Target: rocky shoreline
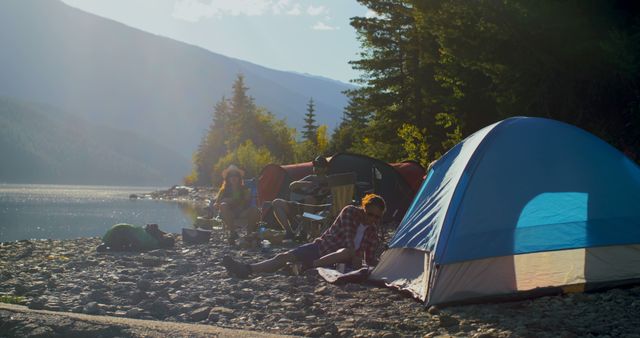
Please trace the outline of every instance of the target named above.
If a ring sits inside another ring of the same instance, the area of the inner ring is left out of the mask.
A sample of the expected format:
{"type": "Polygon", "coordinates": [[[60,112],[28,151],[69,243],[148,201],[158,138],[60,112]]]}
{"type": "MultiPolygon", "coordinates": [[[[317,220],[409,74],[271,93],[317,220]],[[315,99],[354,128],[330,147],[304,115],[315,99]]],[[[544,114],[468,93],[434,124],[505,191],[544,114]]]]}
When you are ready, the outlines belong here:
{"type": "Polygon", "coordinates": [[[202,207],[207,205],[210,200],[214,199],[217,193],[217,189],[210,187],[197,187],[175,185],[165,190],[160,190],[142,194],[130,194],[129,199],[149,199],[171,201],[185,203],[190,203],[197,207],[202,207]]]}
{"type": "MultiPolygon", "coordinates": [[[[423,305],[393,290],[366,285],[352,284],[337,286],[325,283],[314,270],[300,276],[291,275],[284,271],[270,275],[259,275],[247,280],[230,277],[220,265],[221,258],[226,254],[249,261],[264,259],[287,249],[286,247],[246,250],[226,245],[219,234],[214,233],[211,243],[187,246],[178,239],[175,249],[153,251],[145,253],[116,253],[100,254],[94,251],[100,240],[96,238],[65,240],[27,240],[0,243],[0,296],[23,300],[29,308],[133,318],[205,324],[272,333],[311,336],[399,337],[404,336],[535,337],[557,337],[608,336],[640,337],[640,287],[615,289],[600,293],[547,297],[524,301],[496,304],[483,304],[424,310],[423,305]]],[[[4,332],[0,331],[0,336],[11,336],[11,332],[4,332]]]]}

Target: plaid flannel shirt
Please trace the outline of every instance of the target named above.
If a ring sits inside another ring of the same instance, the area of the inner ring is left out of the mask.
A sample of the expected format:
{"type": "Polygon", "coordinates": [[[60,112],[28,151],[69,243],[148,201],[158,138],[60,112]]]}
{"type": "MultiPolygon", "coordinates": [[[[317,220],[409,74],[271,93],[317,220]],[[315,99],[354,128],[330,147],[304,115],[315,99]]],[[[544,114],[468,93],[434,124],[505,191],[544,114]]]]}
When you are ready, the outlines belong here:
{"type": "MultiPolygon", "coordinates": [[[[361,208],[353,206],[346,206],[341,212],[329,229],[328,229],[318,238],[313,241],[318,244],[321,256],[337,251],[342,248],[347,248],[354,249],[354,240],[359,225],[364,221],[365,215],[365,211],[361,208]]],[[[377,235],[375,226],[371,225],[366,228],[360,247],[356,251],[356,255],[364,256],[367,265],[374,266],[377,262],[375,253],[379,240],[377,235]]]]}

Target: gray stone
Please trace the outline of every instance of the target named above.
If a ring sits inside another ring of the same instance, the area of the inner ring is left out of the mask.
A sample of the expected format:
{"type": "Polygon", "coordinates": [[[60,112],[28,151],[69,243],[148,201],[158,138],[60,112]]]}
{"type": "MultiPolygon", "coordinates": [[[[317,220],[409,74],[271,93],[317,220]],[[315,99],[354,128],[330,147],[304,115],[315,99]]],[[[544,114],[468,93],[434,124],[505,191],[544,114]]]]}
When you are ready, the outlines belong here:
{"type": "Polygon", "coordinates": [[[159,289],[154,292],[154,297],[162,298],[166,299],[170,299],[170,296],[167,290],[168,289],[159,289]]]}
{"type": "Polygon", "coordinates": [[[213,323],[217,323],[219,321],[220,317],[220,315],[219,314],[212,311],[210,311],[208,316],[207,318],[207,322],[213,323]]]}
{"type": "Polygon", "coordinates": [[[211,311],[218,314],[231,315],[234,313],[234,310],[230,308],[218,306],[211,308],[211,311]]]}
{"type": "Polygon", "coordinates": [[[330,293],[330,292],[327,286],[321,286],[317,288],[314,291],[315,294],[324,295],[328,295],[326,294],[330,293]]]}
{"type": "Polygon", "coordinates": [[[190,273],[194,272],[198,270],[197,264],[191,263],[185,263],[187,264],[182,264],[177,267],[176,272],[176,273],[181,275],[190,273]]]}
{"type": "Polygon", "coordinates": [[[41,281],[37,281],[39,282],[34,282],[28,289],[28,293],[35,294],[43,292],[47,287],[46,288],[46,283],[41,281]]]}
{"type": "Polygon", "coordinates": [[[353,298],[352,295],[352,294],[345,292],[337,292],[332,296],[334,297],[341,300],[342,301],[353,298]]]}
{"type": "Polygon", "coordinates": [[[208,318],[211,311],[211,307],[202,307],[192,311],[189,315],[191,320],[196,321],[200,321],[204,320],[208,318]]]}
{"type": "Polygon", "coordinates": [[[301,311],[287,311],[285,314],[286,317],[295,320],[301,320],[305,318],[305,313],[301,311]]]}
{"type": "Polygon", "coordinates": [[[150,312],[154,317],[159,318],[164,318],[172,314],[171,309],[171,304],[165,299],[159,298],[155,300],[154,300],[148,308],[144,308],[145,310],[150,312]]]}
{"type": "Polygon", "coordinates": [[[100,314],[101,312],[101,310],[97,302],[90,302],[86,304],[83,309],[83,313],[94,315],[100,314]]]}
{"type": "Polygon", "coordinates": [[[140,261],[143,266],[148,267],[156,267],[161,265],[165,262],[164,259],[158,257],[147,255],[145,255],[140,257],[140,261]]]}
{"type": "Polygon", "coordinates": [[[45,297],[40,297],[33,299],[27,303],[27,307],[30,309],[32,309],[39,310],[44,309],[45,305],[47,302],[47,298],[45,297]]]}
{"type": "Polygon", "coordinates": [[[496,329],[491,328],[486,331],[482,332],[479,332],[472,336],[472,338],[493,338],[500,337],[499,331],[498,333],[496,329]]]}
{"type": "Polygon", "coordinates": [[[345,328],[340,328],[338,332],[338,336],[343,337],[349,337],[353,336],[355,331],[351,329],[345,328]]]}
{"type": "Polygon", "coordinates": [[[26,338],[46,337],[50,337],[55,335],[55,331],[52,328],[44,326],[36,325],[28,325],[28,326],[24,328],[27,329],[23,332],[21,332],[16,336],[20,336],[26,338]]]}
{"type": "Polygon", "coordinates": [[[147,291],[150,289],[151,285],[151,281],[147,279],[141,279],[137,281],[136,285],[139,290],[143,291],[147,291]]]}
{"type": "Polygon", "coordinates": [[[17,295],[22,295],[26,294],[29,290],[30,289],[26,286],[22,284],[18,284],[14,286],[14,293],[17,295]]]}
{"type": "Polygon", "coordinates": [[[305,336],[314,337],[319,337],[323,336],[327,332],[324,327],[317,327],[315,328],[314,328],[305,332],[305,336]]]}
{"type": "Polygon", "coordinates": [[[314,301],[311,296],[305,295],[304,296],[298,297],[295,301],[299,304],[300,304],[304,306],[309,306],[314,304],[314,301]]]}
{"type": "Polygon", "coordinates": [[[147,252],[148,255],[156,257],[166,257],[167,255],[165,250],[163,249],[157,249],[155,250],[154,250],[147,252]]]}
{"type": "Polygon", "coordinates": [[[355,292],[365,290],[365,287],[359,284],[351,283],[348,284],[344,286],[344,291],[349,292],[355,292]]]}
{"type": "Polygon", "coordinates": [[[86,297],[88,301],[94,301],[102,303],[110,303],[110,298],[106,292],[101,290],[96,290],[89,292],[86,297]]]}
{"type": "Polygon", "coordinates": [[[184,286],[185,281],[182,279],[178,279],[170,282],[169,286],[172,288],[180,288],[183,284],[184,286]]]}
{"type": "Polygon", "coordinates": [[[459,321],[458,319],[448,315],[440,315],[439,318],[439,325],[446,328],[459,325],[459,321]]]}
{"type": "MultiPolygon", "coordinates": [[[[160,251],[143,255],[132,253],[94,255],[93,251],[99,242],[99,238],[61,241],[30,241],[34,255],[7,265],[0,273],[0,295],[25,295],[28,306],[63,311],[90,312],[134,318],[192,322],[191,314],[202,308],[211,308],[206,318],[198,321],[227,327],[251,329],[281,334],[370,337],[383,336],[501,337],[555,337],[572,338],[593,335],[638,338],[635,315],[640,309],[640,287],[590,294],[580,293],[507,303],[454,306],[441,310],[436,307],[425,310],[422,304],[388,289],[352,284],[337,286],[325,283],[314,274],[290,277],[283,273],[263,274],[244,280],[229,277],[219,263],[222,256],[233,255],[245,261],[259,261],[287,249],[272,246],[272,253],[231,248],[225,244],[220,234],[215,233],[210,244],[192,247],[185,254],[179,240],[176,251],[160,251]],[[72,257],[64,263],[45,258],[49,255],[72,257]],[[142,264],[145,259],[155,260],[164,266],[148,267],[142,264]],[[66,269],[57,269],[55,264],[63,264],[66,269]]],[[[0,260],[10,261],[14,254],[23,250],[18,242],[0,243],[0,260]]],[[[5,322],[0,310],[0,322],[5,322]]]]}
{"type": "Polygon", "coordinates": [[[434,306],[430,306],[427,311],[429,314],[434,315],[438,315],[440,313],[440,309],[438,307],[434,306]]]}
{"type": "Polygon", "coordinates": [[[130,308],[130,309],[126,311],[126,317],[134,318],[138,318],[140,315],[142,311],[141,309],[134,307],[135,308],[130,308]]]}
{"type": "Polygon", "coordinates": [[[359,328],[363,328],[375,330],[381,330],[385,328],[385,323],[381,321],[377,320],[373,320],[364,318],[356,321],[355,325],[359,328]]]}
{"type": "Polygon", "coordinates": [[[71,308],[71,312],[78,313],[82,313],[84,308],[84,307],[79,305],[71,308]]]}

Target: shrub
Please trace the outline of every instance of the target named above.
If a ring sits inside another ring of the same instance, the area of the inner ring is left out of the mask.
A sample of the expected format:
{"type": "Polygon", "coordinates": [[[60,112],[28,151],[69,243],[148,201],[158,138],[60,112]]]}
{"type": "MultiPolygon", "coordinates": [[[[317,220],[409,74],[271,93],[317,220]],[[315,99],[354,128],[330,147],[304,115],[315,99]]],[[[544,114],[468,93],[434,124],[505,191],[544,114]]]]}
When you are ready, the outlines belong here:
{"type": "Polygon", "coordinates": [[[263,167],[270,163],[276,162],[276,159],[266,147],[256,147],[251,140],[247,140],[247,141],[234,150],[228,153],[224,157],[220,158],[213,168],[212,178],[214,186],[220,185],[222,179],[221,174],[223,170],[233,163],[245,171],[245,178],[249,178],[257,176],[259,174],[263,167]]]}
{"type": "Polygon", "coordinates": [[[0,303],[5,303],[12,304],[23,305],[27,302],[25,298],[21,296],[7,295],[1,295],[0,298],[0,303]]]}

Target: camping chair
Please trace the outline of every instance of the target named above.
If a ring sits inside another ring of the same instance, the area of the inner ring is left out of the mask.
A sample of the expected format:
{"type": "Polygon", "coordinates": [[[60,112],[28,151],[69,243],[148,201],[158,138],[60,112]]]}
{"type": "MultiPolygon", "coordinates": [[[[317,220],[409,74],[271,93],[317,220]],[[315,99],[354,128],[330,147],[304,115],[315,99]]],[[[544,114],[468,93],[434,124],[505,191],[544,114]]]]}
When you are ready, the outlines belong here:
{"type": "MultiPolygon", "coordinates": [[[[206,208],[207,216],[198,216],[192,226],[197,229],[212,230],[223,230],[224,232],[229,231],[224,226],[219,210],[213,208],[214,200],[208,200],[206,208]]],[[[250,179],[244,179],[244,185],[250,190],[251,196],[251,200],[250,205],[255,207],[257,204],[257,181],[255,177],[250,179]]],[[[246,226],[249,220],[245,217],[239,217],[234,219],[234,223],[246,226]]]]}
{"type": "Polygon", "coordinates": [[[304,212],[301,217],[298,229],[299,234],[305,234],[310,237],[317,237],[330,227],[333,221],[344,207],[352,203],[354,197],[356,181],[356,174],[353,172],[330,175],[327,177],[328,183],[331,193],[331,204],[323,205],[318,205],[315,207],[320,207],[324,206],[328,208],[316,213],[304,212]]]}

